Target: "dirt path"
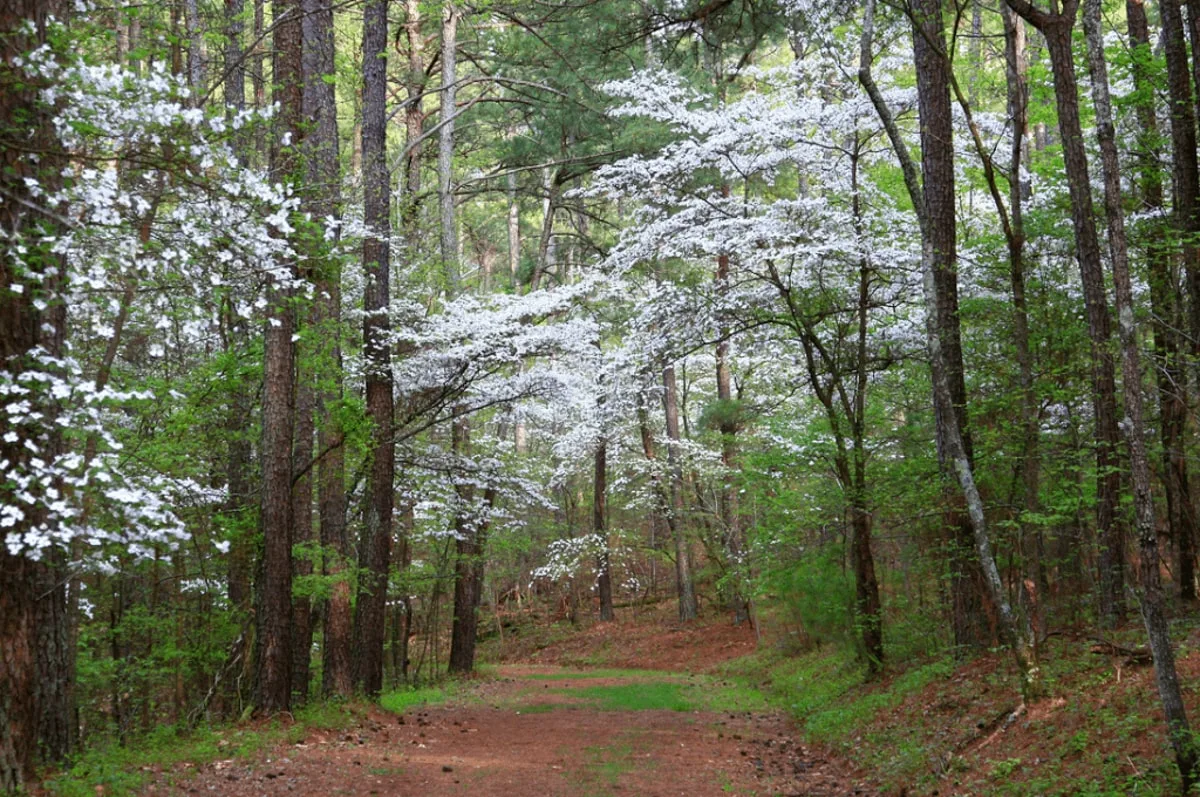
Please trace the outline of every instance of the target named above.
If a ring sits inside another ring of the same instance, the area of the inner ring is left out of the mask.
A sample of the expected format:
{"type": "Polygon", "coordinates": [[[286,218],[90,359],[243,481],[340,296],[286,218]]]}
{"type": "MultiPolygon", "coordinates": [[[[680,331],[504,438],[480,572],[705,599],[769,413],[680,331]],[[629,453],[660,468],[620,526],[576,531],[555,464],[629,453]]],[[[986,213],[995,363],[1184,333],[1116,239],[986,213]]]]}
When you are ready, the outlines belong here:
{"type": "Polygon", "coordinates": [[[500,679],[479,685],[475,697],[459,704],[416,709],[401,717],[379,711],[349,731],[310,734],[299,744],[278,747],[253,762],[221,761],[199,768],[195,776],[172,785],[160,784],[145,793],[256,795],[688,795],[864,795],[843,768],[795,744],[786,722],[770,712],[716,710],[718,685],[681,676],[630,672],[592,674],[553,667],[506,666],[500,669],[500,679]]]}

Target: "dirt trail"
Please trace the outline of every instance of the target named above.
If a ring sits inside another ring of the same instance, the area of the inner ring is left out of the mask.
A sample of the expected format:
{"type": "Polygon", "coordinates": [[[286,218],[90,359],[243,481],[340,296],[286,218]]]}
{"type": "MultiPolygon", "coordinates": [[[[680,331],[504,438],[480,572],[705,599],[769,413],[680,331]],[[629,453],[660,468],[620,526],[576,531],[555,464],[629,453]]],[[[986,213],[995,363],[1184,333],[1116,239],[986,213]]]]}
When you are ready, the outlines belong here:
{"type": "Polygon", "coordinates": [[[200,767],[194,776],[173,785],[157,784],[147,794],[310,795],[598,795],[864,795],[845,768],[797,745],[786,722],[771,713],[695,711],[679,696],[712,686],[691,684],[684,676],[625,673],[592,675],[553,667],[504,666],[497,680],[479,684],[475,698],[457,704],[416,709],[401,717],[375,711],[350,731],[312,733],[299,744],[278,747],[252,762],[217,762],[200,767]]]}

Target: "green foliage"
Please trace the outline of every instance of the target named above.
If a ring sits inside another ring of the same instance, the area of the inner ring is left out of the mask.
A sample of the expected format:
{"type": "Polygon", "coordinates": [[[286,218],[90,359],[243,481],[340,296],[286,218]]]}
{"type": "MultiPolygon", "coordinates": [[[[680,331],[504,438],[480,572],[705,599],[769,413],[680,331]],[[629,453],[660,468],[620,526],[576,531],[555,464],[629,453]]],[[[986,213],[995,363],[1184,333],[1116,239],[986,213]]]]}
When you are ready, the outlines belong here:
{"type": "Polygon", "coordinates": [[[699,426],[710,431],[723,432],[728,429],[732,432],[738,431],[746,425],[749,409],[745,402],[735,399],[717,399],[707,404],[703,409],[700,416],[699,426]]]}
{"type": "Polygon", "coordinates": [[[361,709],[343,703],[316,703],[294,712],[294,721],[237,727],[200,727],[190,730],[164,725],[140,737],[136,745],[121,745],[114,743],[89,747],[66,771],[45,781],[44,786],[52,794],[64,797],[92,797],[99,793],[116,797],[138,793],[149,782],[166,782],[182,788],[190,769],[216,760],[249,758],[276,744],[301,740],[311,729],[341,729],[357,721],[361,709]],[[190,768],[179,768],[186,762],[190,768]]]}
{"type": "Polygon", "coordinates": [[[451,686],[430,686],[419,688],[409,688],[387,692],[380,697],[379,702],[381,707],[396,714],[400,714],[415,707],[443,703],[455,697],[460,693],[451,686]]]}
{"type": "Polygon", "coordinates": [[[602,710],[617,711],[666,710],[679,711],[689,711],[694,709],[694,704],[688,701],[683,694],[684,686],[678,682],[656,681],[647,683],[633,683],[608,686],[594,686],[568,690],[564,692],[581,699],[589,701],[602,710]]]}

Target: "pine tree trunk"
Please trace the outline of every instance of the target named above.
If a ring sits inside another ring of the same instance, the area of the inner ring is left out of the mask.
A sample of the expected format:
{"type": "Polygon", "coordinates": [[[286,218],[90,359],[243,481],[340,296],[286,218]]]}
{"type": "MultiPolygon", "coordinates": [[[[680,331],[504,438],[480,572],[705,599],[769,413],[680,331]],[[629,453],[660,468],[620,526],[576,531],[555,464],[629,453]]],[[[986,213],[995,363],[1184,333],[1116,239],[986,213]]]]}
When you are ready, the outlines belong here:
{"type": "Polygon", "coordinates": [[[438,190],[441,226],[441,254],[446,275],[449,295],[454,296],[459,292],[461,275],[458,254],[457,230],[455,220],[455,199],[453,189],[453,161],[455,134],[457,67],[457,26],[460,13],[453,3],[448,2],[443,9],[442,29],[441,74],[441,112],[437,171],[439,182],[438,190]]]}
{"type": "MultiPolygon", "coordinates": [[[[229,601],[244,623],[249,621],[252,600],[251,581],[253,549],[246,516],[253,511],[250,484],[252,446],[244,431],[251,413],[249,392],[245,389],[235,386],[227,412],[225,428],[227,439],[227,462],[226,466],[227,498],[223,510],[237,528],[227,561],[227,593],[229,601]]],[[[244,110],[246,103],[246,70],[243,43],[245,0],[224,0],[227,23],[224,56],[224,99],[228,116],[234,117],[244,110]]],[[[238,319],[231,306],[224,308],[225,317],[224,345],[227,352],[237,347],[247,334],[244,323],[238,319]]],[[[234,151],[241,165],[249,163],[251,141],[240,131],[234,138],[234,151]]]]}
{"type": "MultiPolygon", "coordinates": [[[[254,707],[269,714],[290,710],[292,671],[292,495],[294,419],[294,310],[290,307],[291,287],[274,278],[269,289],[269,310],[264,335],[264,382],[262,404],[262,493],[260,522],[263,536],[262,575],[258,590],[254,707]]],[[[273,176],[281,182],[297,181],[299,164],[296,154],[302,135],[303,95],[301,9],[297,0],[274,4],[274,98],[280,107],[271,158],[273,176]],[[279,143],[287,132],[291,136],[289,145],[279,143]]]]}
{"type": "Polygon", "coordinates": [[[690,622],[698,617],[698,609],[691,567],[690,552],[683,519],[683,482],[681,456],[679,448],[680,436],[677,386],[674,365],[667,365],[662,372],[664,394],[663,398],[666,423],[670,504],[668,517],[671,521],[675,547],[675,564],[680,622],[690,622]]]}
{"type": "MultiPolygon", "coordinates": [[[[316,258],[311,275],[316,290],[311,310],[309,340],[314,367],[312,376],[321,386],[313,395],[317,439],[316,450],[305,459],[297,447],[297,467],[303,468],[314,458],[319,536],[322,549],[323,574],[334,579],[329,600],[318,612],[323,629],[321,694],[347,697],[352,693],[350,584],[344,573],[349,552],[346,528],[345,463],[343,437],[335,407],[343,398],[343,369],[338,330],[341,320],[340,266],[335,258],[316,258]]],[[[303,42],[304,116],[310,122],[304,145],[307,184],[301,195],[302,208],[320,223],[341,217],[340,176],[334,86],[324,79],[335,70],[335,50],[332,7],[324,0],[303,0],[303,42]]],[[[294,667],[295,692],[303,698],[309,681],[309,655],[315,623],[311,607],[306,629],[298,621],[296,651],[304,663],[294,667]]],[[[297,484],[297,508],[311,517],[311,506],[306,510],[301,495],[311,496],[311,486],[306,489],[297,484]]],[[[308,566],[301,574],[311,572],[311,562],[308,566]]]]}
{"type": "Polygon", "coordinates": [[[1029,148],[1028,109],[1028,60],[1025,23],[1010,7],[1002,6],[1005,34],[1005,50],[1008,94],[1007,105],[1014,132],[1009,164],[1010,229],[1008,239],[1012,301],[1013,344],[1016,351],[1022,399],[1023,428],[1022,455],[1020,466],[1025,516],[1021,523],[1021,531],[1035,592],[1028,594],[1032,633],[1040,635],[1044,626],[1040,596],[1045,594],[1048,586],[1045,565],[1044,541],[1041,526],[1028,520],[1040,511],[1040,410],[1034,384],[1033,359],[1030,346],[1025,274],[1025,240],[1023,207],[1029,184],[1023,172],[1029,148]]]}
{"type": "MultiPolygon", "coordinates": [[[[224,0],[225,17],[227,24],[225,31],[226,41],[224,51],[224,75],[223,90],[224,100],[229,116],[235,116],[245,108],[246,101],[245,84],[246,76],[245,55],[243,51],[243,43],[245,0],[224,0]]],[[[240,132],[235,135],[234,150],[243,166],[247,161],[248,142],[244,134],[240,132]]]]}
{"type": "MultiPolygon", "coordinates": [[[[729,328],[721,329],[721,338],[716,347],[716,375],[717,397],[721,406],[719,429],[722,438],[721,453],[723,472],[718,504],[730,580],[727,605],[733,611],[735,625],[749,620],[749,603],[744,594],[745,575],[742,564],[745,536],[740,517],[737,490],[732,478],[739,468],[737,450],[738,419],[733,399],[732,376],[729,361],[729,328]]],[[[727,293],[730,261],[728,255],[719,255],[715,277],[718,292],[727,293]]],[[[723,194],[728,194],[728,186],[722,186],[723,194]]]]}
{"type": "Polygon", "coordinates": [[[593,532],[599,540],[600,550],[597,556],[597,588],[600,604],[600,620],[605,622],[615,620],[606,519],[607,515],[606,495],[607,489],[607,439],[601,436],[594,455],[593,532]]]}
{"type": "MultiPolygon", "coordinates": [[[[1177,576],[1181,599],[1196,599],[1196,519],[1185,453],[1187,407],[1186,370],[1183,362],[1184,348],[1177,330],[1184,329],[1178,278],[1168,252],[1152,259],[1156,265],[1150,278],[1155,320],[1155,346],[1162,365],[1157,369],[1162,417],[1160,432],[1164,450],[1165,483],[1171,532],[1175,538],[1178,558],[1177,576]]],[[[1195,236],[1200,235],[1200,172],[1197,161],[1197,130],[1183,20],[1178,3],[1160,3],[1163,42],[1167,69],[1174,191],[1174,225],[1182,244],[1183,263],[1193,310],[1192,335],[1200,330],[1195,313],[1200,310],[1195,301],[1200,297],[1200,247],[1195,236]]],[[[1136,0],[1128,0],[1126,5],[1131,37],[1149,57],[1151,50],[1144,6],[1136,0]]],[[[1156,159],[1147,155],[1148,165],[1157,170],[1156,159]]],[[[1144,71],[1135,68],[1135,80],[1144,71]]],[[[1147,129],[1149,120],[1142,120],[1143,129],[1147,129]]]]}
{"type": "MultiPolygon", "coordinates": [[[[989,597],[997,609],[1001,639],[1010,647],[1020,673],[1022,696],[1028,700],[1041,694],[1041,677],[1032,640],[1021,632],[1009,604],[992,550],[983,501],[975,481],[973,466],[954,412],[937,413],[938,437],[942,442],[945,458],[958,482],[971,524],[972,538],[981,575],[989,597]]],[[[936,239],[914,163],[890,111],[871,76],[872,48],[874,32],[874,1],[868,0],[865,11],[861,44],[859,78],[885,129],[894,154],[900,162],[907,190],[913,202],[922,234],[922,284],[927,316],[926,333],[934,395],[934,406],[953,407],[952,391],[946,375],[940,331],[944,323],[939,318],[939,297],[935,265],[937,259],[933,243],[936,239]]],[[[913,33],[921,35],[919,26],[913,33]]]]}
{"type": "MultiPolygon", "coordinates": [[[[296,471],[292,489],[292,545],[310,547],[313,540],[313,478],[312,463],[314,455],[315,415],[317,400],[315,379],[316,375],[312,367],[314,354],[297,347],[293,464],[296,471]]],[[[307,702],[311,670],[311,651],[313,639],[312,615],[313,611],[311,597],[301,594],[292,597],[292,692],[298,703],[307,702]]],[[[301,557],[292,557],[293,581],[312,575],[312,560],[307,551],[301,557]]],[[[318,325],[317,304],[309,308],[307,324],[310,330],[318,325]]],[[[306,347],[316,343],[317,339],[310,331],[303,343],[306,347]]]]}
{"type": "MultiPolygon", "coordinates": [[[[1172,120],[1179,123],[1181,134],[1186,138],[1189,134],[1195,142],[1195,125],[1188,125],[1188,119],[1200,121],[1200,58],[1195,57],[1200,51],[1200,0],[1186,0],[1188,33],[1191,45],[1191,70],[1193,86],[1188,87],[1186,79],[1179,78],[1178,70],[1187,71],[1187,55],[1181,40],[1182,32],[1176,33],[1174,16],[1178,7],[1162,10],[1163,33],[1168,67],[1168,78],[1172,109],[1172,120]],[[1186,95],[1189,107],[1185,113],[1181,103],[1186,95]]],[[[1190,171],[1197,158],[1195,145],[1188,152],[1178,151],[1174,162],[1181,181],[1179,187],[1183,193],[1177,197],[1177,212],[1190,235],[1184,246],[1189,311],[1188,327],[1191,339],[1191,354],[1194,359],[1200,357],[1200,199],[1194,191],[1196,184],[1191,181],[1190,171]],[[1189,198],[1191,202],[1190,215],[1187,206],[1189,198]]]]}
{"type": "Polygon", "coordinates": [[[359,548],[360,578],[353,623],[353,674],[356,687],[367,695],[376,695],[382,690],[386,612],[391,545],[394,490],[393,379],[389,339],[391,326],[388,311],[390,296],[390,181],[386,161],[388,0],[373,0],[364,6],[363,53],[363,109],[362,142],[364,177],[364,221],[369,231],[363,245],[363,260],[367,281],[364,297],[364,349],[367,414],[372,425],[369,483],[365,500],[365,521],[359,548]]]}
{"type": "Polygon", "coordinates": [[[1111,327],[1098,237],[1090,188],[1089,172],[1079,111],[1077,82],[1071,46],[1071,37],[1079,0],[1065,0],[1061,14],[1049,14],[1038,11],[1022,0],[1006,0],[1013,9],[1041,31],[1047,43],[1054,77],[1056,101],[1066,174],[1070,192],[1077,258],[1080,266],[1092,359],[1093,408],[1096,421],[1097,505],[1097,525],[1100,549],[1099,564],[1099,612],[1103,625],[1114,626],[1125,615],[1124,584],[1125,536],[1116,514],[1120,484],[1115,367],[1110,349],[1111,327]]]}
{"type": "Polygon", "coordinates": [[[1165,616],[1149,458],[1146,450],[1142,392],[1143,383],[1123,213],[1119,159],[1116,144],[1103,43],[1101,0],[1084,0],[1083,22],[1088,48],[1089,65],[1105,189],[1105,208],[1118,318],[1125,405],[1125,427],[1140,553],[1139,582],[1140,603],[1155,667],[1157,684],[1185,795],[1196,780],[1196,754],[1182,697],[1167,620],[1165,616]]]}
{"type": "MultiPolygon", "coordinates": [[[[950,390],[951,404],[934,403],[937,416],[952,414],[962,437],[968,462],[974,463],[966,409],[966,393],[958,305],[954,160],[949,67],[947,59],[941,0],[914,0],[911,11],[913,19],[913,44],[920,114],[922,183],[927,227],[927,241],[932,253],[937,303],[938,333],[943,353],[943,362],[932,367],[945,367],[945,378],[950,390]]],[[[974,555],[971,522],[956,498],[950,496],[946,522],[951,534],[950,547],[952,623],[956,645],[984,648],[994,640],[988,622],[986,590],[974,555]]],[[[948,476],[951,466],[944,441],[939,437],[939,460],[948,476]]],[[[947,492],[954,495],[948,482],[947,492]]]]}

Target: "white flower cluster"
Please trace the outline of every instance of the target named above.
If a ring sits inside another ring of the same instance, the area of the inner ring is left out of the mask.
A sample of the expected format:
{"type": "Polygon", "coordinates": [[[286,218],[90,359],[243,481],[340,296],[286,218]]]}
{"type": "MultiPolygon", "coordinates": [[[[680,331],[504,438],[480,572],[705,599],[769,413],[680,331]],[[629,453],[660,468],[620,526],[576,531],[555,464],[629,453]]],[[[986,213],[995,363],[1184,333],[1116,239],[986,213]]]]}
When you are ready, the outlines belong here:
{"type": "MultiPolygon", "coordinates": [[[[27,178],[26,196],[59,222],[56,230],[28,227],[3,241],[7,261],[16,265],[8,290],[26,298],[41,315],[45,336],[56,334],[48,313],[65,304],[68,330],[111,340],[122,322],[156,333],[146,349],[149,358],[199,350],[214,336],[216,308],[230,305],[242,319],[257,315],[264,304],[259,289],[265,274],[292,281],[294,255],[283,236],[299,203],[282,186],[237,162],[231,138],[270,115],[247,111],[230,118],[191,106],[185,83],[156,63],[139,75],[118,66],[59,60],[45,45],[13,63],[43,89],[43,100],[55,109],[54,124],[59,144],[73,163],[53,185],[27,178]],[[190,300],[177,301],[182,289],[190,300]]],[[[0,460],[0,533],[9,552],[41,559],[51,547],[83,541],[88,564],[103,569],[114,552],[135,556],[152,556],[157,546],[173,547],[188,535],[179,510],[220,501],[222,494],[127,455],[121,442],[139,405],[156,400],[152,390],[110,388],[96,373],[95,359],[69,336],[59,356],[40,346],[0,366],[0,436],[16,455],[0,460]]]]}

